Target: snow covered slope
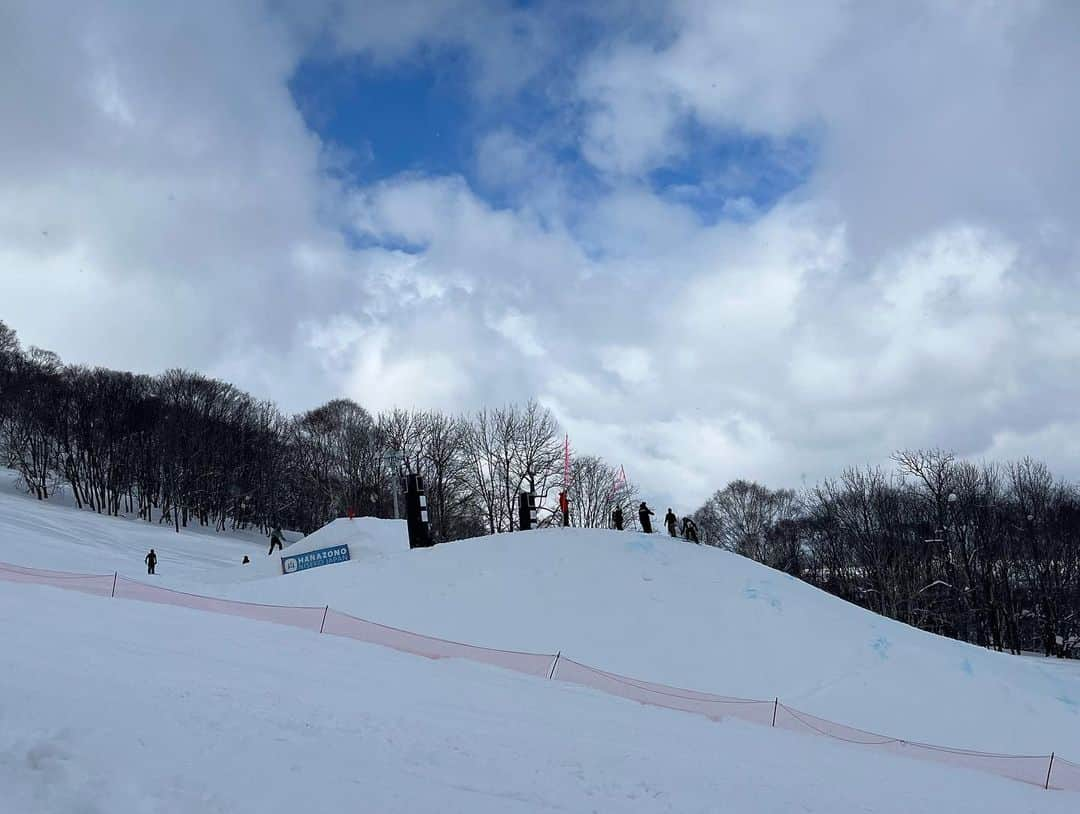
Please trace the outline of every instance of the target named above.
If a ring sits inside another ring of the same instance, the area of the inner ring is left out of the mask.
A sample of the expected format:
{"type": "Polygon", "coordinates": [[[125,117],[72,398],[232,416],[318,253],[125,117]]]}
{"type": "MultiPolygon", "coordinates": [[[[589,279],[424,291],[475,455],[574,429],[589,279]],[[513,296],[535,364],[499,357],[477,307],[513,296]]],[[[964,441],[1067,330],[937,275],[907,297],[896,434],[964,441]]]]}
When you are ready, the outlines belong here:
{"type": "Polygon", "coordinates": [[[263,541],[170,530],[41,504],[10,492],[0,495],[0,560],[47,568],[140,575],[143,553],[153,544],[161,556],[156,581],[168,587],[251,601],[331,607],[389,625],[486,646],[563,654],[598,667],[641,678],[737,696],[779,699],[822,717],[904,738],[990,751],[1080,756],[1080,673],[1038,660],[1019,659],[933,636],[864,611],[791,578],[734,555],[654,535],[557,529],[491,537],[409,552],[399,525],[389,521],[339,521],[297,545],[316,547],[346,541],[361,554],[350,562],[281,577],[277,557],[267,559],[263,541]],[[237,566],[243,552],[253,556],[254,566],[237,566]]]}
{"type": "Polygon", "coordinates": [[[430,661],[331,636],[178,608],[82,595],[49,588],[0,582],[0,791],[0,810],[14,814],[85,812],[176,814],[281,814],[339,812],[504,814],[508,812],[815,812],[819,814],[1064,814],[1075,810],[1076,794],[1049,792],[994,776],[875,754],[851,746],[725,719],[721,722],[643,706],[580,688],[459,661],[430,661]]]}

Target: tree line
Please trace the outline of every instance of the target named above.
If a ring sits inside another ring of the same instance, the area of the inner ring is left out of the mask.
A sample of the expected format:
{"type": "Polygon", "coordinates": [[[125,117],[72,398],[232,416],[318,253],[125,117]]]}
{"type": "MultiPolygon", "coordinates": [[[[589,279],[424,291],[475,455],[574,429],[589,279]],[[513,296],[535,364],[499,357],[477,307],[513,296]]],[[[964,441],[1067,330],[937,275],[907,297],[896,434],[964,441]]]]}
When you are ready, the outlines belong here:
{"type": "MultiPolygon", "coordinates": [[[[275,525],[309,532],[343,515],[392,517],[397,474],[406,470],[424,475],[432,538],[445,541],[517,529],[517,494],[529,490],[539,497],[541,524],[562,524],[555,493],[565,487],[563,433],[552,414],[534,401],[463,415],[396,409],[373,415],[352,400],[338,399],[294,416],[221,381],[179,369],[151,376],[64,364],[56,354],[36,348],[22,349],[14,332],[0,321],[0,464],[17,470],[29,492],[44,500],[57,490],[69,492],[78,506],[106,514],[135,516],[148,522],[268,531],[275,525]]],[[[738,480],[711,496],[693,515],[704,542],[745,555],[876,612],[934,632],[1002,650],[1068,655],[1080,652],[1080,491],[1034,460],[977,465],[938,450],[897,453],[895,471],[856,468],[799,493],[738,480]]],[[[630,528],[635,527],[638,490],[617,468],[595,456],[574,455],[568,484],[572,525],[607,529],[615,506],[622,507],[630,528]]]]}
{"type": "MultiPolygon", "coordinates": [[[[552,413],[534,401],[457,416],[435,411],[393,409],[374,416],[352,400],[338,399],[298,415],[285,415],[271,402],[260,400],[224,382],[179,369],[151,376],[64,364],[55,353],[36,348],[22,349],[14,331],[0,321],[0,463],[18,471],[28,491],[43,500],[60,488],[71,494],[78,506],[111,515],[128,515],[180,529],[190,524],[238,529],[284,527],[309,532],[342,515],[393,517],[395,484],[401,471],[418,472],[424,476],[432,537],[441,541],[516,530],[518,492],[533,491],[540,501],[541,523],[561,523],[553,493],[563,487],[563,434],[552,413]]],[[[618,501],[632,501],[635,491],[612,466],[593,456],[573,460],[571,501],[583,510],[574,525],[603,526],[618,501]]]]}
{"type": "Polygon", "coordinates": [[[1057,656],[1080,655],[1080,489],[1055,477],[1043,463],[1028,458],[1014,462],[973,464],[942,450],[916,450],[894,454],[895,472],[874,468],[851,469],[802,492],[773,490],[753,482],[736,481],[712,495],[694,515],[706,542],[748,556],[866,608],[920,628],[1001,651],[1038,651],[1057,656]]]}

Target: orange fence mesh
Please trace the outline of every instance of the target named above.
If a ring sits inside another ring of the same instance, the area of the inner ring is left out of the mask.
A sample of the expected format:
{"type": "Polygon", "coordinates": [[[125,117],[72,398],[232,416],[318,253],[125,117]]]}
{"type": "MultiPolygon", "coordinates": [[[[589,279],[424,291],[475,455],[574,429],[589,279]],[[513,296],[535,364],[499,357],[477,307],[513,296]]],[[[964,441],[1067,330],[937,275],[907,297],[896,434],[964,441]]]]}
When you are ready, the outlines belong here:
{"type": "Polygon", "coordinates": [[[296,627],[318,632],[325,612],[325,607],[299,607],[256,604],[190,594],[149,585],[120,576],[116,584],[115,597],[171,605],[296,627]]]}
{"type": "Polygon", "coordinates": [[[375,623],[330,609],[327,614],[324,630],[326,634],[345,637],[433,659],[450,658],[460,658],[483,663],[522,673],[547,678],[555,655],[501,650],[481,647],[435,638],[375,623]]]}

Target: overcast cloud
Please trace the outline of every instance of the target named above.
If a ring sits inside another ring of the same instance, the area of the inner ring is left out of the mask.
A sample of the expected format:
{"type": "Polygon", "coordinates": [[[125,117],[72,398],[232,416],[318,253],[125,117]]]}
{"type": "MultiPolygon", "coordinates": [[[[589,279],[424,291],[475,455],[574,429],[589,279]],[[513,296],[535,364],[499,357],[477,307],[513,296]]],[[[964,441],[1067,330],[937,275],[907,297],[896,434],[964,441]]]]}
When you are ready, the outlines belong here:
{"type": "Polygon", "coordinates": [[[1080,93],[1080,6],[1073,3],[611,3],[569,16],[562,4],[419,2],[384,3],[3,3],[0,10],[0,315],[28,343],[53,349],[69,361],[154,372],[175,366],[200,369],[299,411],[344,394],[375,410],[394,405],[462,410],[537,396],[557,413],[578,449],[607,456],[659,499],[687,510],[728,479],[744,476],[787,487],[835,473],[845,465],[883,462],[894,448],[941,444],[973,458],[1039,455],[1064,475],[1080,477],[1080,306],[1080,93]],[[289,83],[301,64],[314,59],[393,72],[452,58],[462,65],[476,128],[460,172],[403,171],[363,183],[339,167],[357,145],[328,144],[308,122],[289,83]],[[527,121],[508,113],[533,98],[544,113],[527,121]],[[702,140],[730,147],[703,155],[702,140]],[[675,167],[681,183],[657,183],[675,167]]]}

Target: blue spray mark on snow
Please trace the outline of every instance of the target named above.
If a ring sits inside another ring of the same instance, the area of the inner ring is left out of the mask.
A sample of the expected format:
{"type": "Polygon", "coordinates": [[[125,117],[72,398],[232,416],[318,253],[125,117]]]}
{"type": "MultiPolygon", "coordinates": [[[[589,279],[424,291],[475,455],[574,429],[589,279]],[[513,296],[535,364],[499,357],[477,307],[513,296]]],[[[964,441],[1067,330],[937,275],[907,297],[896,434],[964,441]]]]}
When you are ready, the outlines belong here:
{"type": "Polygon", "coordinates": [[[969,659],[963,658],[961,665],[961,669],[965,674],[970,676],[974,674],[973,667],[969,659]]]}
{"type": "MultiPolygon", "coordinates": [[[[744,590],[744,597],[751,600],[764,599],[774,610],[782,610],[782,604],[780,600],[773,596],[764,592],[758,588],[748,584],[744,590]]],[[[762,583],[768,582],[763,580],[762,583]]]]}
{"type": "Polygon", "coordinates": [[[654,547],[652,543],[648,538],[637,540],[632,540],[626,543],[626,548],[631,551],[650,552],[654,550],[654,547]]]}
{"type": "Polygon", "coordinates": [[[870,646],[882,660],[886,660],[888,657],[887,653],[892,643],[884,636],[880,636],[873,640],[870,646]]]}

